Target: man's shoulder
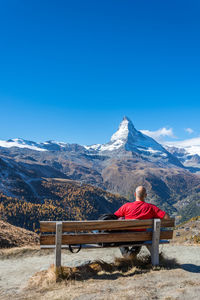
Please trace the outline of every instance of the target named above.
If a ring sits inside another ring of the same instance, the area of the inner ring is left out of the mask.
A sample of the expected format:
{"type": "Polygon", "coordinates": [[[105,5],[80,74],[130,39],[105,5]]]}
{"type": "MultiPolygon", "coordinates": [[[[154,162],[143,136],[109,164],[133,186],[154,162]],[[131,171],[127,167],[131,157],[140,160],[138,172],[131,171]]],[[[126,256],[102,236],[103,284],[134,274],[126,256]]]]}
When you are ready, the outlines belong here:
{"type": "Polygon", "coordinates": [[[123,208],[128,208],[134,206],[134,205],[136,201],[134,202],[128,202],[122,205],[123,208]]]}
{"type": "MultiPolygon", "coordinates": [[[[162,211],[159,207],[154,204],[150,203],[147,203],[149,207],[149,208],[155,212],[162,211]]],[[[164,212],[164,211],[163,210],[163,212],[164,212]]]]}
{"type": "Polygon", "coordinates": [[[133,204],[133,202],[128,202],[122,205],[124,207],[129,206],[133,204]]]}
{"type": "Polygon", "coordinates": [[[151,203],[145,202],[145,205],[150,207],[153,208],[158,208],[156,205],[151,203]]]}

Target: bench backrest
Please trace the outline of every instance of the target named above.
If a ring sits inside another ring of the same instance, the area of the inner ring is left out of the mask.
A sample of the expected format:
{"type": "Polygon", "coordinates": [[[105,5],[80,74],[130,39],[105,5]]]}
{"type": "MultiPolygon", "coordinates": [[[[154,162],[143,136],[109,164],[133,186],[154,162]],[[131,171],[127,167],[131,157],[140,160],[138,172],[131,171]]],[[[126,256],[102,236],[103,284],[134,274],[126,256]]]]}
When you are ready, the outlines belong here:
{"type": "MultiPolygon", "coordinates": [[[[152,241],[152,231],[136,231],[142,229],[153,229],[154,219],[149,219],[147,220],[109,220],[87,221],[64,221],[60,222],[50,221],[40,221],[40,228],[41,231],[40,242],[41,245],[55,245],[56,241],[56,232],[58,229],[62,231],[62,239],[61,241],[62,245],[85,244],[105,243],[120,242],[135,242],[152,241]],[[92,231],[96,231],[95,233],[92,231]],[[100,232],[105,231],[107,232],[100,232]]],[[[174,218],[169,220],[161,220],[161,224],[160,239],[172,239],[173,235],[173,230],[169,229],[170,227],[174,227],[175,223],[174,218]]]]}

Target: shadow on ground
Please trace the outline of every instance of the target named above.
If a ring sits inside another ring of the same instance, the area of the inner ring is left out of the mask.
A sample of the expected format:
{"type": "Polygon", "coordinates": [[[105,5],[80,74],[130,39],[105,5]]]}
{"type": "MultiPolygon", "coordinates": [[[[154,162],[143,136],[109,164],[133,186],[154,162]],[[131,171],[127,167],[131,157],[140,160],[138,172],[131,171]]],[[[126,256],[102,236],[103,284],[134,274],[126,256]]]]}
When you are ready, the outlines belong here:
{"type": "Polygon", "coordinates": [[[175,259],[166,258],[161,252],[160,257],[160,265],[156,267],[152,267],[151,262],[151,258],[149,255],[129,258],[116,258],[113,263],[107,263],[100,260],[91,262],[75,267],[68,267],[64,266],[56,270],[53,264],[48,270],[38,272],[34,276],[30,278],[27,288],[30,289],[45,289],[54,284],[58,282],[65,282],[66,284],[72,280],[81,281],[92,279],[101,280],[115,280],[121,277],[126,277],[135,276],[135,275],[149,272],[152,270],[160,271],[158,270],[180,268],[180,266],[175,259]]]}

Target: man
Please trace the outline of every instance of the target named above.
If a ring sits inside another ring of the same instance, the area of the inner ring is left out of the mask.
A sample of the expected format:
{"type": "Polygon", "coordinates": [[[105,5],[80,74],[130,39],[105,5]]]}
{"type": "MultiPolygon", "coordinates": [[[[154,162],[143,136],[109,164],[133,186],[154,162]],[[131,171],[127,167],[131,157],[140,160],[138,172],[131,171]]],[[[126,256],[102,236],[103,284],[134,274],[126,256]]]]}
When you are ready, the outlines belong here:
{"type": "MultiPolygon", "coordinates": [[[[170,219],[169,215],[164,211],[160,209],[156,206],[152,204],[148,203],[145,202],[145,198],[147,197],[146,189],[142,186],[138,186],[136,189],[135,194],[136,201],[131,203],[126,203],[115,212],[114,215],[119,218],[130,219],[142,219],[140,220],[147,219],[159,218],[162,219],[170,219]]],[[[129,247],[121,247],[120,249],[123,256],[136,255],[138,254],[141,248],[140,246],[133,246],[130,250],[129,247]]]]}

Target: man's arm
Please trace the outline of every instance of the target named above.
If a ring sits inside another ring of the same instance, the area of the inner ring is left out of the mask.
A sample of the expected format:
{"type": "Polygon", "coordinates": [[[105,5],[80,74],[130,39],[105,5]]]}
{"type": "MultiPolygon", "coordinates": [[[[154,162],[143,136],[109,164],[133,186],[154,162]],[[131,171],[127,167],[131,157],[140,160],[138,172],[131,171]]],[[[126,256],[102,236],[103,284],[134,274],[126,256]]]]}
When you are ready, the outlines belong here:
{"type": "Polygon", "coordinates": [[[114,213],[118,218],[123,217],[124,217],[125,212],[125,208],[126,204],[123,205],[114,213]]]}
{"type": "Polygon", "coordinates": [[[156,206],[152,204],[151,203],[152,210],[153,208],[154,218],[158,218],[166,220],[170,220],[170,217],[167,213],[156,206]]]}

